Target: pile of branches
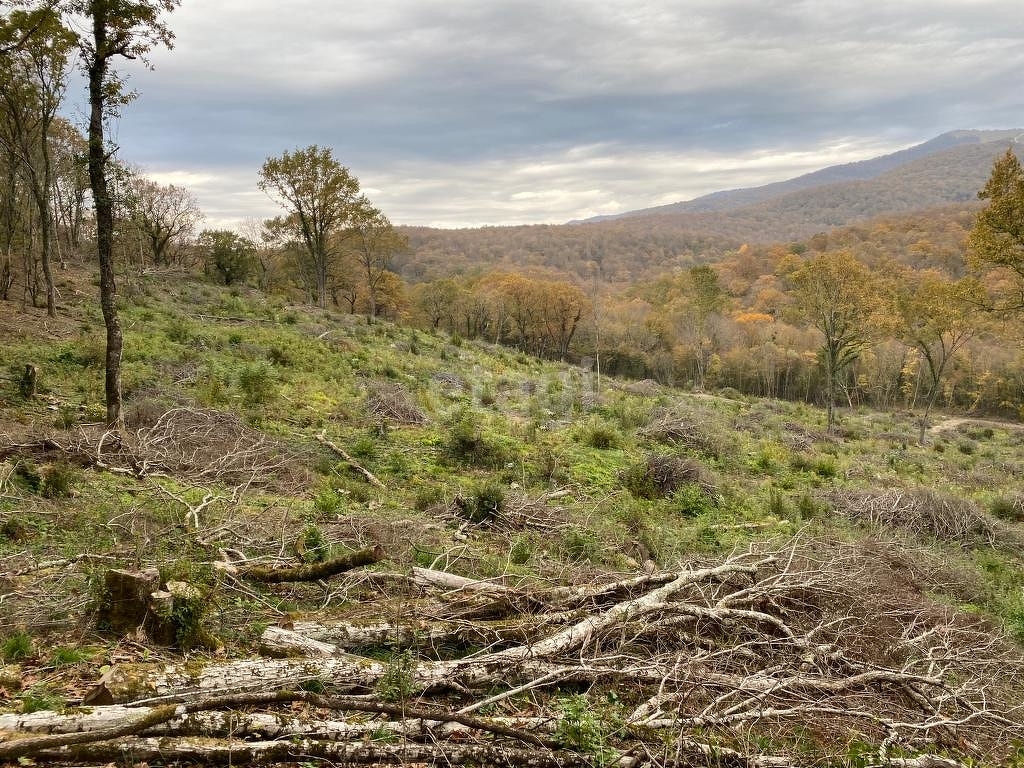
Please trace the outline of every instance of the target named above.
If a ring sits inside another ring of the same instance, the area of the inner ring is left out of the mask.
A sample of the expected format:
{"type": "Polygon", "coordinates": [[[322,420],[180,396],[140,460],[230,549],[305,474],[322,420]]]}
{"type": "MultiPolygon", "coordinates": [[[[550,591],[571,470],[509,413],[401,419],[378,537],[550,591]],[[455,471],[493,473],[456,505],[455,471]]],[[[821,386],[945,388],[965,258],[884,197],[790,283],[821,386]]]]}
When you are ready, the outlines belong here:
{"type": "Polygon", "coordinates": [[[293,449],[248,426],[235,414],[215,410],[176,406],[160,415],[153,424],[131,432],[99,431],[84,429],[67,437],[47,437],[24,443],[13,443],[0,447],[0,459],[15,456],[57,457],[78,465],[138,478],[172,476],[196,483],[220,483],[237,487],[267,483],[274,479],[293,481],[306,477],[303,463],[293,449]]]}
{"type": "Polygon", "coordinates": [[[474,765],[641,766],[737,765],[759,768],[817,764],[846,758],[850,744],[871,746],[858,765],[957,768],[977,760],[1002,762],[1024,735],[1021,659],[997,637],[940,609],[910,602],[869,560],[833,544],[738,553],[723,560],[583,585],[505,584],[419,568],[389,578],[417,591],[397,604],[365,606],[359,619],[293,621],[263,633],[264,658],[122,665],[109,669],[86,697],[87,710],[0,716],[0,758],[95,763],[127,759],[241,764],[323,758],[345,765],[451,762],[474,765]],[[391,648],[390,660],[381,660],[380,648],[391,648]]]}
{"type": "Polygon", "coordinates": [[[942,541],[968,544],[983,541],[988,544],[996,544],[998,524],[969,500],[941,494],[926,488],[916,489],[900,489],[856,491],[843,490],[831,492],[827,498],[835,512],[854,521],[901,530],[920,536],[933,537],[942,541]]]}
{"type": "Polygon", "coordinates": [[[388,382],[376,382],[369,389],[367,396],[367,407],[370,414],[377,419],[405,425],[421,425],[427,423],[427,417],[420,408],[416,406],[408,390],[400,384],[388,382]]]}
{"type": "Polygon", "coordinates": [[[717,458],[724,450],[724,443],[717,429],[710,426],[705,419],[699,418],[693,413],[664,409],[659,409],[653,413],[648,425],[637,431],[641,438],[679,447],[694,452],[717,458]]]}

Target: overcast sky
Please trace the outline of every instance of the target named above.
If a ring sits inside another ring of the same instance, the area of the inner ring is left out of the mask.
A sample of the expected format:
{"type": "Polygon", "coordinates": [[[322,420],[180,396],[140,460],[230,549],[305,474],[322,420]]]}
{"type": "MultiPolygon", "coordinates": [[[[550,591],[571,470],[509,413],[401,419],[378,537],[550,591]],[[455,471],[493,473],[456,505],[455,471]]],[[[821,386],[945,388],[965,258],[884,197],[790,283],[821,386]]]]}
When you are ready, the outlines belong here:
{"type": "Polygon", "coordinates": [[[173,51],[154,54],[155,71],[135,71],[130,84],[141,93],[114,130],[121,158],[165,183],[186,184],[197,196],[212,227],[280,212],[256,186],[258,169],[268,156],[316,143],[327,146],[359,178],[366,192],[396,223],[453,226],[557,222],[674,202],[721,189],[751,186],[903,148],[956,128],[1024,127],[1024,17],[1019,0],[618,0],[376,0],[365,4],[324,0],[186,0],[168,19],[178,38],[173,51]]]}

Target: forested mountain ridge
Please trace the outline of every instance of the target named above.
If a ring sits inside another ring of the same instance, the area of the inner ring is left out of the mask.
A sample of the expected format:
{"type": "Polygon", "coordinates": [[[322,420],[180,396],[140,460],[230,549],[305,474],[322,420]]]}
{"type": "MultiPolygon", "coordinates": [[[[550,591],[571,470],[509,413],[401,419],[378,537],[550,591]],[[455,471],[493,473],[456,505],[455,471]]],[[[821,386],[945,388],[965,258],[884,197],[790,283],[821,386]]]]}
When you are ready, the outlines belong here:
{"type": "Polygon", "coordinates": [[[393,268],[412,283],[493,268],[555,270],[583,280],[591,279],[598,265],[604,279],[624,284],[699,264],[716,263],[744,243],[763,244],[804,240],[816,234],[882,217],[901,215],[928,217],[930,210],[953,205],[969,211],[979,207],[977,192],[985,183],[994,161],[1022,131],[959,131],[943,135],[921,145],[872,160],[827,169],[786,182],[750,190],[717,193],[679,206],[693,206],[693,210],[676,211],[672,205],[613,218],[565,224],[445,230],[422,227],[402,227],[410,242],[410,253],[397,259],[393,268]]]}
{"type": "Polygon", "coordinates": [[[831,166],[787,180],[755,187],[718,191],[687,201],[632,211],[612,216],[598,217],[586,220],[590,222],[616,218],[679,213],[699,213],[729,211],[765,202],[795,192],[847,182],[872,180],[893,171],[904,165],[935,156],[936,165],[943,166],[949,160],[948,155],[964,154],[973,157],[972,149],[988,145],[1004,148],[1024,133],[1021,129],[1006,130],[967,130],[951,131],[909,148],[867,160],[831,166]]]}

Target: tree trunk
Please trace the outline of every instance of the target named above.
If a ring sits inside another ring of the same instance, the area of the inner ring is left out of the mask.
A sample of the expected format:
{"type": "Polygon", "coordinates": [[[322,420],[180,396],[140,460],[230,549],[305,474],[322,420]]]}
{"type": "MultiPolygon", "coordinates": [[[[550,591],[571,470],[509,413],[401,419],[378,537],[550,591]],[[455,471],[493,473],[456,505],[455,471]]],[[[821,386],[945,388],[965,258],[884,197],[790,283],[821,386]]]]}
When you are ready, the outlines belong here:
{"type": "Polygon", "coordinates": [[[105,145],[104,126],[108,62],[107,43],[107,5],[102,2],[92,2],[90,6],[93,24],[94,51],[88,67],[90,112],[88,144],[89,148],[88,168],[96,213],[97,247],[100,270],[100,302],[106,330],[105,379],[106,421],[109,427],[118,428],[122,427],[120,366],[123,344],[123,336],[116,303],[117,293],[114,265],[113,242],[114,220],[106,173],[107,158],[105,145]]]}

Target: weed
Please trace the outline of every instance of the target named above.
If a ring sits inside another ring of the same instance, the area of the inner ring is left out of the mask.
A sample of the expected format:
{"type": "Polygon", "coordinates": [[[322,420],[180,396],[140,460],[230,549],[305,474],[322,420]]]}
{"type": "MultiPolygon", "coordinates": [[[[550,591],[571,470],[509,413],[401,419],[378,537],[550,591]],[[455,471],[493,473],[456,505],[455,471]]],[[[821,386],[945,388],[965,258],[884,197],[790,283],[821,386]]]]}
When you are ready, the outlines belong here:
{"type": "Polygon", "coordinates": [[[415,663],[411,651],[407,650],[392,656],[376,686],[376,692],[379,698],[386,702],[399,702],[408,699],[415,691],[415,681],[414,677],[415,663]]]}
{"type": "Polygon", "coordinates": [[[7,663],[22,661],[32,656],[33,652],[33,642],[31,636],[23,631],[19,631],[6,638],[0,647],[0,659],[7,663]]]}
{"type": "Polygon", "coordinates": [[[765,513],[770,517],[777,519],[787,519],[790,514],[790,508],[785,495],[775,488],[770,488],[769,490],[765,513]]]}
{"type": "Polygon", "coordinates": [[[303,530],[296,542],[296,552],[303,561],[307,563],[324,562],[330,555],[330,544],[320,527],[310,522],[303,530]]]}
{"type": "Polygon", "coordinates": [[[814,473],[823,478],[830,479],[835,478],[838,474],[838,467],[835,458],[831,456],[825,456],[816,459],[813,463],[813,469],[814,473]]]}
{"type": "Polygon", "coordinates": [[[70,666],[87,661],[93,656],[89,651],[74,647],[61,646],[54,649],[51,654],[50,663],[56,667],[61,667],[70,666]]]}
{"type": "Polygon", "coordinates": [[[624,442],[624,438],[621,432],[611,423],[593,417],[584,427],[580,436],[581,442],[590,447],[604,450],[621,448],[624,442]]]}
{"type": "Polygon", "coordinates": [[[26,714],[42,711],[60,711],[64,709],[65,703],[61,696],[44,685],[37,685],[24,692],[20,697],[21,701],[21,713],[26,714]]]}

